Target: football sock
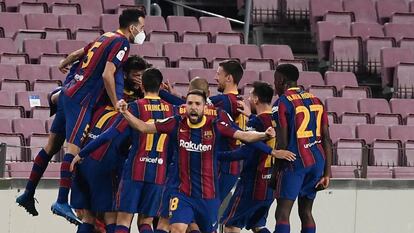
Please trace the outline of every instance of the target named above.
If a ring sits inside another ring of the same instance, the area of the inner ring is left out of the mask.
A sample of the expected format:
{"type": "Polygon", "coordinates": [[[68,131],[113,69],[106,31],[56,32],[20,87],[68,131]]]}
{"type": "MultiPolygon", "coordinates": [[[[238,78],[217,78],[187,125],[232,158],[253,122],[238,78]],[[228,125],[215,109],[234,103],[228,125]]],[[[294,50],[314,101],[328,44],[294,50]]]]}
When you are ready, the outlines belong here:
{"type": "Polygon", "coordinates": [[[302,225],[301,233],[316,233],[316,226],[314,225],[305,225],[307,226],[302,225]]]}
{"type": "Polygon", "coordinates": [[[106,233],[114,233],[115,232],[116,224],[110,224],[106,225],[105,230],[106,228],[106,233]]]}
{"type": "Polygon", "coordinates": [[[30,175],[29,179],[26,186],[26,191],[29,195],[34,196],[35,190],[48,165],[49,161],[51,160],[52,156],[49,156],[43,148],[39,151],[39,152],[37,156],[35,158],[33,166],[30,175]]]}
{"type": "Polygon", "coordinates": [[[125,226],[121,225],[117,225],[115,229],[115,233],[129,233],[129,228],[125,226]]]}
{"type": "Polygon", "coordinates": [[[160,229],[156,229],[155,231],[154,229],[154,233],[168,233],[168,232],[160,229]]]}
{"type": "Polygon", "coordinates": [[[93,233],[94,229],[94,225],[86,223],[82,223],[82,224],[78,226],[78,228],[77,233],[93,233]]]}
{"type": "Polygon", "coordinates": [[[69,191],[71,187],[72,179],[72,173],[70,170],[70,165],[74,157],[75,156],[69,153],[65,153],[61,166],[60,176],[60,185],[59,189],[57,202],[60,203],[68,203],[68,199],[69,191]]]}
{"type": "Polygon", "coordinates": [[[266,227],[261,229],[256,233],[271,233],[266,227]]]}
{"type": "Polygon", "coordinates": [[[148,224],[142,224],[138,226],[138,229],[140,233],[153,233],[152,227],[148,224]]]}
{"type": "Polygon", "coordinates": [[[286,224],[278,223],[280,224],[276,224],[276,227],[274,233],[290,233],[290,224],[286,224]]]}

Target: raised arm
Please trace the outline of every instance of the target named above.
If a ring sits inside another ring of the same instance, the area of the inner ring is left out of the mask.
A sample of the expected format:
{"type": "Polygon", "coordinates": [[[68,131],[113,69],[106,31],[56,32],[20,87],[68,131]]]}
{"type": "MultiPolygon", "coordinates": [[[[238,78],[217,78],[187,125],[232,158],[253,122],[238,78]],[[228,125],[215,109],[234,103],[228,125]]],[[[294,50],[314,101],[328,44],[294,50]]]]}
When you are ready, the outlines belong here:
{"type": "Polygon", "coordinates": [[[267,140],[271,138],[275,137],[275,131],[273,127],[269,127],[265,132],[249,131],[244,131],[238,130],[234,133],[233,138],[246,142],[250,143],[260,141],[267,140]]]}
{"type": "Polygon", "coordinates": [[[115,85],[115,77],[116,67],[114,63],[110,62],[106,62],[105,68],[103,73],[102,76],[105,88],[106,91],[111,102],[113,106],[117,106],[116,105],[118,101],[116,94],[115,85]]]}
{"type": "Polygon", "coordinates": [[[157,130],[154,123],[147,123],[139,119],[132,114],[128,109],[128,105],[122,98],[116,105],[118,110],[124,117],[128,122],[131,127],[143,133],[157,133],[157,130]]]}
{"type": "Polygon", "coordinates": [[[85,53],[83,48],[81,49],[79,49],[69,54],[64,60],[60,61],[58,68],[63,74],[65,74],[67,73],[69,69],[68,66],[74,63],[75,61],[80,59],[85,53]]]}

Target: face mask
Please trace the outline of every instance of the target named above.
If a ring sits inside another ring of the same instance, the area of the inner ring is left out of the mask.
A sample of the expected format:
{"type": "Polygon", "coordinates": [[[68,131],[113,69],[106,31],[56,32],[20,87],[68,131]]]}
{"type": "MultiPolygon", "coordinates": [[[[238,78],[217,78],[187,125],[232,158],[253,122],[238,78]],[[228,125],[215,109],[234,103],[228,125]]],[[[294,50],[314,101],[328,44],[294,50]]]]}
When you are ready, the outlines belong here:
{"type": "Polygon", "coordinates": [[[143,43],[145,40],[146,36],[144,31],[142,31],[138,33],[134,38],[134,43],[137,44],[143,44],[143,43]]]}

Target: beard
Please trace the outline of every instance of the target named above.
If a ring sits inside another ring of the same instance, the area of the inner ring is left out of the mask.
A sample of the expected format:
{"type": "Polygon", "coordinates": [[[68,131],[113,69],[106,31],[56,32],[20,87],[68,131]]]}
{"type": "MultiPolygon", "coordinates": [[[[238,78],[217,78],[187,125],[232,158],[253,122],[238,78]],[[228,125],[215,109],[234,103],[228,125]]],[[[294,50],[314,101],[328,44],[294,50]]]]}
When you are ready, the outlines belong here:
{"type": "Polygon", "coordinates": [[[222,92],[220,93],[224,92],[224,87],[223,87],[219,85],[217,88],[218,92],[222,92]]]}
{"type": "Polygon", "coordinates": [[[198,113],[194,112],[190,112],[188,116],[189,121],[193,124],[197,124],[197,123],[201,122],[203,115],[199,115],[198,113]]]}

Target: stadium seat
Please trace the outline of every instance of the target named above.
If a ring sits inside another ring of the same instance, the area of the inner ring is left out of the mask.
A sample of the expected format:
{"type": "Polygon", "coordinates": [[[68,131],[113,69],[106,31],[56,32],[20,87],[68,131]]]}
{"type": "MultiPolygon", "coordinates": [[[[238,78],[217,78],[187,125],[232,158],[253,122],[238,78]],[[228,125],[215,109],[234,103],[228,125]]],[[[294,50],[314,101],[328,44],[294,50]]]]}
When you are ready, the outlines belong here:
{"type": "Polygon", "coordinates": [[[410,24],[414,23],[414,14],[412,13],[405,13],[395,12],[391,17],[390,23],[405,24],[410,24]]]}
{"type": "MultiPolygon", "coordinates": [[[[365,22],[355,22],[351,24],[351,35],[353,36],[357,36],[361,37],[364,41],[370,37],[384,37],[383,26],[375,22],[371,23],[365,22]]],[[[354,1],[357,2],[359,1],[354,1]]]]}
{"type": "Polygon", "coordinates": [[[0,118],[0,133],[13,133],[11,121],[10,119],[0,118]]]}
{"type": "MultiPolygon", "coordinates": [[[[274,81],[274,72],[276,72],[272,70],[268,70],[266,71],[261,71],[260,74],[260,80],[267,83],[271,85],[273,85],[274,81]]],[[[275,93],[274,95],[276,95],[275,93]]]]}
{"type": "Polygon", "coordinates": [[[326,106],[329,112],[336,112],[338,116],[342,115],[345,112],[358,112],[358,108],[357,105],[358,99],[348,98],[335,97],[331,98],[327,98],[326,101],[326,106]]]}
{"type": "Polygon", "coordinates": [[[341,124],[333,124],[329,126],[329,131],[332,142],[335,143],[340,139],[355,139],[355,127],[351,125],[341,124]]]}
{"type": "Polygon", "coordinates": [[[50,76],[52,80],[58,80],[62,81],[62,83],[64,82],[66,78],[66,74],[61,73],[57,67],[57,64],[51,66],[49,66],[49,70],[50,76]]]}
{"type": "Polygon", "coordinates": [[[21,91],[26,91],[30,90],[30,82],[26,80],[20,80],[8,79],[4,79],[1,83],[1,90],[7,90],[12,92],[21,91]]]}
{"type": "Polygon", "coordinates": [[[180,83],[177,83],[173,84],[173,87],[176,92],[180,95],[183,96],[187,93],[189,88],[189,84],[180,83]]]}
{"type": "Polygon", "coordinates": [[[214,36],[219,32],[233,32],[229,20],[224,18],[214,17],[200,17],[199,20],[200,27],[201,31],[205,32],[209,32],[210,34],[214,36]]]}
{"type": "Polygon", "coordinates": [[[90,15],[95,17],[99,17],[103,12],[102,1],[100,0],[70,0],[71,3],[76,3],[80,5],[82,14],[85,15],[90,15]]]}
{"type": "Polygon", "coordinates": [[[20,147],[25,146],[24,139],[23,135],[14,133],[8,134],[4,133],[0,133],[0,141],[7,144],[11,147],[7,147],[6,154],[6,161],[23,161],[27,158],[25,156],[24,149],[20,147]]]}
{"type": "Polygon", "coordinates": [[[6,12],[6,10],[10,12],[16,12],[17,10],[18,5],[23,2],[36,2],[36,0],[6,0],[2,1],[5,7],[4,11],[5,10],[6,12]]]}
{"type": "Polygon", "coordinates": [[[407,49],[399,48],[384,48],[382,49],[381,50],[381,73],[382,87],[388,86],[392,86],[393,82],[393,79],[394,67],[398,65],[398,63],[405,62],[414,62],[414,55],[412,51],[407,49]]]}
{"type": "Polygon", "coordinates": [[[323,16],[329,11],[334,11],[339,12],[343,11],[342,1],[338,0],[310,0],[309,6],[310,10],[310,22],[311,32],[315,32],[317,22],[323,19],[323,16]]]}
{"type": "MultiPolygon", "coordinates": [[[[37,80],[33,83],[33,87],[32,90],[38,92],[49,92],[55,89],[60,86],[62,86],[62,84],[60,80],[37,80]]],[[[48,72],[48,69],[47,70],[48,72]]]]}
{"type": "Polygon", "coordinates": [[[394,113],[401,114],[404,118],[409,114],[413,113],[414,111],[414,100],[410,99],[391,99],[390,102],[391,112],[394,113]]]}
{"type": "Polygon", "coordinates": [[[48,93],[42,92],[16,92],[16,104],[22,106],[28,112],[30,112],[31,108],[37,106],[44,106],[48,107],[49,105],[47,97],[48,93]]]}
{"type": "Polygon", "coordinates": [[[237,86],[242,87],[248,84],[252,84],[255,81],[259,80],[259,73],[253,70],[245,70],[243,74],[242,78],[237,86]]]}
{"type": "Polygon", "coordinates": [[[384,26],[384,30],[385,36],[390,37],[392,37],[397,41],[401,40],[404,37],[414,38],[414,25],[410,24],[404,24],[390,23],[386,23],[384,26]]]}
{"type": "Polygon", "coordinates": [[[184,69],[176,68],[160,68],[160,70],[163,75],[165,81],[167,81],[168,80],[171,84],[176,83],[188,83],[189,81],[188,75],[188,71],[184,69]]]}
{"type": "Polygon", "coordinates": [[[239,59],[241,63],[244,63],[247,59],[252,58],[256,59],[260,59],[262,58],[261,55],[259,48],[255,45],[230,45],[229,48],[229,54],[231,58],[235,58],[239,59]]]}
{"type": "Polygon", "coordinates": [[[4,12],[0,12],[0,27],[2,27],[4,31],[5,37],[13,37],[15,33],[19,30],[24,29],[26,29],[26,25],[25,23],[23,14],[18,13],[4,12]],[[14,23],[9,23],[12,22],[14,23]]]}
{"type": "Polygon", "coordinates": [[[208,68],[208,64],[206,59],[204,58],[199,58],[193,57],[195,58],[187,57],[182,57],[178,59],[176,63],[176,67],[185,69],[196,68],[202,69],[203,68],[208,68]]]}
{"type": "Polygon", "coordinates": [[[414,167],[414,141],[412,140],[408,140],[408,141],[404,143],[404,160],[404,165],[412,167],[414,167]]]}
{"type": "Polygon", "coordinates": [[[335,72],[329,71],[325,73],[325,79],[326,85],[328,85],[335,86],[338,91],[343,89],[345,86],[354,87],[358,87],[358,84],[357,79],[354,73],[350,72],[335,72]]]}
{"type": "Polygon", "coordinates": [[[17,118],[23,118],[25,113],[24,114],[24,110],[22,106],[6,106],[0,105],[0,118],[14,119],[17,118]]]}
{"type": "Polygon", "coordinates": [[[206,58],[209,63],[215,58],[228,58],[229,56],[228,49],[226,45],[222,44],[201,43],[196,45],[196,51],[197,57],[204,58],[206,58]]]}
{"type": "Polygon", "coordinates": [[[397,166],[401,166],[402,162],[400,161],[402,160],[400,151],[399,151],[401,147],[401,142],[397,140],[384,140],[376,139],[372,144],[372,153],[370,158],[369,165],[374,166],[387,166],[392,167],[397,166]]]}
{"type": "Polygon", "coordinates": [[[270,59],[258,59],[248,58],[243,65],[244,65],[245,69],[248,70],[254,70],[259,72],[262,71],[269,70],[273,70],[274,68],[274,64],[272,60],[270,59]]]}
{"type": "Polygon", "coordinates": [[[337,36],[350,36],[350,29],[347,25],[343,24],[338,24],[331,22],[326,22],[322,21],[317,23],[317,35],[316,39],[317,43],[318,56],[320,60],[327,60],[329,59],[329,55],[330,45],[332,39],[337,36]]]}
{"type": "MultiPolygon", "coordinates": [[[[50,5],[49,6],[53,4],[54,3],[68,3],[72,0],[41,0],[41,2],[44,2],[48,4],[46,5],[50,5]]],[[[39,0],[36,1],[40,2],[39,0]]]]}
{"type": "Polygon", "coordinates": [[[337,93],[335,87],[331,86],[319,86],[313,85],[308,88],[308,90],[309,92],[317,97],[324,103],[327,98],[331,98],[337,96],[337,93]]]}
{"type": "Polygon", "coordinates": [[[170,62],[177,62],[178,59],[182,57],[196,57],[194,45],[189,43],[164,43],[163,46],[163,55],[169,58],[170,62]]]}
{"type": "Polygon", "coordinates": [[[31,13],[25,15],[25,20],[27,27],[27,29],[36,30],[43,30],[46,28],[57,28],[59,27],[58,20],[58,16],[53,14],[43,14],[31,13]]]}
{"type": "Polygon", "coordinates": [[[14,133],[19,133],[23,134],[25,138],[28,138],[30,134],[37,133],[46,133],[43,120],[39,119],[26,118],[22,118],[20,119],[13,119],[12,121],[12,125],[14,133]]]}
{"type": "Polygon", "coordinates": [[[77,50],[85,47],[88,43],[84,41],[76,40],[58,40],[56,41],[57,53],[65,54],[69,54],[77,50]]]}
{"type": "Polygon", "coordinates": [[[377,23],[377,15],[374,2],[370,0],[343,0],[343,3],[344,11],[351,12],[355,15],[355,21],[358,22],[377,23]]]}
{"type": "Polygon", "coordinates": [[[178,42],[178,35],[176,32],[158,31],[153,31],[149,36],[148,41],[149,41],[155,44],[157,53],[158,55],[162,55],[163,53],[163,43],[169,43],[178,42]]]}
{"type": "Polygon", "coordinates": [[[360,99],[358,103],[359,108],[359,112],[364,113],[368,113],[372,116],[373,116],[379,113],[391,113],[391,111],[388,103],[387,100],[386,100],[382,98],[374,99],[368,98],[370,99],[360,99]]]}
{"type": "Polygon", "coordinates": [[[81,14],[81,8],[79,4],[73,3],[54,3],[49,7],[50,13],[57,15],[72,15],[81,14]]]}
{"type": "Polygon", "coordinates": [[[17,72],[20,80],[28,80],[33,85],[34,81],[39,79],[42,80],[50,80],[49,67],[44,65],[24,64],[22,65],[18,65],[17,68],[17,72]]]}
{"type": "Polygon", "coordinates": [[[294,59],[293,53],[291,49],[288,45],[278,45],[264,44],[260,46],[260,47],[262,55],[263,58],[268,59],[272,59],[275,64],[281,59],[294,59]]]}
{"type": "Polygon", "coordinates": [[[340,92],[340,96],[346,98],[353,98],[360,99],[371,98],[371,92],[369,87],[364,87],[360,86],[362,87],[344,87],[340,92]]]}
{"type": "Polygon", "coordinates": [[[364,149],[365,145],[364,141],[356,139],[339,139],[336,144],[336,159],[337,163],[335,164],[342,166],[361,166],[362,164],[363,159],[364,155],[364,149]]]}
{"type": "Polygon", "coordinates": [[[17,73],[16,65],[12,64],[0,64],[0,80],[7,79],[16,79],[18,78],[17,73]]]}
{"type": "MultiPolygon", "coordinates": [[[[34,161],[35,157],[44,146],[47,145],[49,135],[44,133],[37,133],[29,135],[29,136],[27,140],[28,144],[30,147],[28,150],[28,160],[30,161],[34,161]]],[[[60,157],[62,153],[62,149],[52,157],[51,162],[57,162],[61,160],[60,157]]]]}
{"type": "Polygon", "coordinates": [[[374,166],[367,166],[367,177],[365,178],[372,179],[391,179],[393,178],[392,169],[388,167],[374,166]]]}
{"type": "Polygon", "coordinates": [[[3,64],[19,65],[20,64],[27,64],[29,63],[29,59],[27,54],[8,53],[4,53],[0,55],[0,63],[3,64]]]}
{"type": "Polygon", "coordinates": [[[42,13],[47,13],[48,9],[47,4],[43,2],[37,2],[39,3],[31,2],[23,2],[19,4],[16,11],[22,14],[35,13],[44,14],[42,13]]]}
{"type": "Polygon", "coordinates": [[[377,125],[384,125],[388,126],[397,125],[401,125],[403,121],[402,118],[403,117],[399,114],[392,114],[390,113],[386,114],[382,113],[377,113],[373,118],[373,123],[377,125]]]}
{"type": "Polygon", "coordinates": [[[360,37],[341,37],[337,36],[337,37],[332,38],[330,45],[330,54],[329,60],[332,67],[335,71],[361,72],[362,58],[363,60],[362,49],[362,41],[360,37]]]}
{"type": "MultiPolygon", "coordinates": [[[[49,107],[45,107],[40,106],[32,108],[30,113],[30,117],[36,119],[43,119],[41,120],[51,119],[50,114],[50,109],[49,107]]],[[[44,129],[48,130],[47,128],[44,129]]]]}
{"type": "Polygon", "coordinates": [[[369,124],[370,122],[370,118],[369,114],[365,113],[358,113],[350,112],[346,112],[340,116],[341,122],[343,124],[352,125],[369,124]]]}
{"type": "Polygon", "coordinates": [[[153,31],[168,31],[166,23],[164,17],[160,16],[146,16],[145,21],[145,32],[148,34],[152,32],[153,31]]]}
{"type": "Polygon", "coordinates": [[[395,47],[396,43],[395,39],[391,37],[370,37],[368,38],[367,38],[364,44],[364,55],[365,59],[364,64],[366,64],[367,69],[369,73],[374,74],[379,74],[381,70],[381,49],[386,48],[390,48],[395,47]]]}
{"type": "Polygon", "coordinates": [[[111,14],[115,13],[115,9],[120,5],[135,5],[135,1],[133,0],[102,0],[102,5],[104,12],[105,13],[109,13],[111,14]]]}
{"type": "Polygon", "coordinates": [[[316,86],[324,86],[325,84],[323,79],[320,73],[318,72],[305,71],[299,73],[298,85],[302,86],[306,89],[313,85],[316,86]]]}
{"type": "Polygon", "coordinates": [[[182,37],[182,42],[185,43],[190,43],[195,45],[198,43],[208,43],[212,41],[211,36],[211,34],[207,32],[184,32],[183,36],[182,37]]]}
{"type": "Polygon", "coordinates": [[[144,56],[143,58],[150,64],[154,67],[157,68],[161,68],[170,67],[170,62],[168,58],[169,57],[155,56],[144,56]]]}
{"type": "Polygon", "coordinates": [[[362,139],[368,144],[372,144],[376,139],[389,139],[388,127],[383,125],[382,125],[361,124],[356,126],[356,132],[357,138],[362,139]]]}
{"type": "Polygon", "coordinates": [[[39,63],[43,65],[50,65],[48,66],[54,65],[58,65],[61,60],[65,59],[66,55],[64,54],[42,54],[39,59],[39,63]]]}
{"type": "Polygon", "coordinates": [[[81,29],[77,29],[74,33],[74,37],[76,40],[87,41],[93,41],[99,37],[104,33],[101,29],[85,29],[79,28],[81,29]]]}
{"type": "Polygon", "coordinates": [[[414,114],[411,114],[407,115],[407,116],[405,120],[405,124],[410,126],[414,126],[414,114]]]}
{"type": "Polygon", "coordinates": [[[340,178],[344,178],[348,179],[359,178],[360,176],[360,172],[357,166],[340,166],[332,165],[331,168],[331,178],[335,179],[340,178]]]}
{"type": "Polygon", "coordinates": [[[414,126],[405,126],[399,125],[397,126],[390,126],[390,138],[399,140],[403,142],[405,142],[409,140],[414,140],[414,133],[413,135],[414,130],[414,126]]]}
{"type": "Polygon", "coordinates": [[[181,38],[183,34],[185,33],[183,32],[200,32],[200,26],[198,21],[196,17],[190,16],[175,16],[169,15],[166,20],[167,26],[169,31],[176,31],[181,38]]]}
{"type": "Polygon", "coordinates": [[[308,70],[306,60],[302,59],[280,59],[277,64],[277,65],[286,64],[291,64],[295,66],[299,71],[299,72],[303,71],[307,71],[308,70]]]}
{"type": "MultiPolygon", "coordinates": [[[[142,57],[145,56],[155,56],[159,55],[157,53],[155,44],[151,42],[145,41],[144,43],[140,45],[134,44],[130,44],[130,55],[137,55],[142,57]]],[[[159,54],[160,56],[163,54],[159,54]]]]}
{"type": "Polygon", "coordinates": [[[393,172],[394,170],[394,178],[399,179],[410,179],[410,180],[414,179],[414,167],[394,167],[393,172]]]}
{"type": "Polygon", "coordinates": [[[236,44],[242,44],[244,43],[244,39],[242,34],[233,32],[234,33],[226,32],[218,32],[214,38],[213,37],[213,42],[219,44],[225,44],[229,45],[236,44]]]}
{"type": "Polygon", "coordinates": [[[399,41],[398,46],[398,47],[402,48],[406,48],[412,51],[413,53],[414,51],[414,38],[403,38],[399,41]]]}
{"type": "Polygon", "coordinates": [[[45,40],[46,39],[58,40],[60,39],[64,40],[68,40],[72,38],[70,29],[65,28],[45,28],[46,36],[45,40]]]}
{"type": "Polygon", "coordinates": [[[17,53],[17,48],[16,48],[14,43],[12,39],[10,38],[0,38],[0,49],[1,53],[17,53]]]}
{"type": "Polygon", "coordinates": [[[218,82],[215,80],[216,72],[218,72],[214,69],[189,69],[189,78],[190,80],[196,77],[200,77],[205,79],[209,82],[207,83],[214,84],[218,82]]]}
{"type": "Polygon", "coordinates": [[[73,32],[80,28],[86,29],[90,29],[99,27],[99,20],[100,19],[95,16],[82,14],[84,15],[60,15],[59,18],[59,26],[62,28],[68,28],[73,32]]]}
{"type": "Polygon", "coordinates": [[[11,106],[15,105],[15,100],[14,93],[10,91],[6,90],[0,90],[0,105],[4,105],[11,106]]]}
{"type": "Polygon", "coordinates": [[[323,21],[327,22],[331,22],[339,24],[344,24],[348,26],[346,27],[350,27],[351,23],[355,21],[353,12],[341,12],[329,11],[324,15],[323,20],[323,21]]]}
{"type": "MultiPolygon", "coordinates": [[[[119,26],[118,20],[119,16],[118,15],[110,14],[102,14],[100,17],[100,26],[104,32],[108,32],[117,30],[119,26]]],[[[147,26],[147,18],[146,16],[145,29],[148,35],[147,26]]]]}
{"type": "Polygon", "coordinates": [[[377,0],[376,3],[376,7],[378,15],[379,22],[383,24],[390,21],[389,20],[393,13],[398,12],[404,13],[409,11],[409,9],[405,1],[403,0],[377,0]]]}
{"type": "Polygon", "coordinates": [[[32,39],[45,39],[46,35],[46,32],[41,30],[19,30],[17,31],[13,38],[14,42],[15,45],[19,53],[21,53],[24,51],[23,44],[25,40],[32,39]]]}
{"type": "Polygon", "coordinates": [[[400,63],[395,67],[394,72],[393,78],[394,96],[396,96],[402,98],[414,98],[414,80],[412,76],[414,72],[414,63],[400,63]]]}
{"type": "Polygon", "coordinates": [[[56,47],[56,43],[54,40],[40,39],[27,39],[23,41],[23,49],[26,54],[28,54],[29,58],[32,62],[30,63],[34,64],[37,63],[37,62],[42,54],[47,53],[57,53],[56,47]]]}

